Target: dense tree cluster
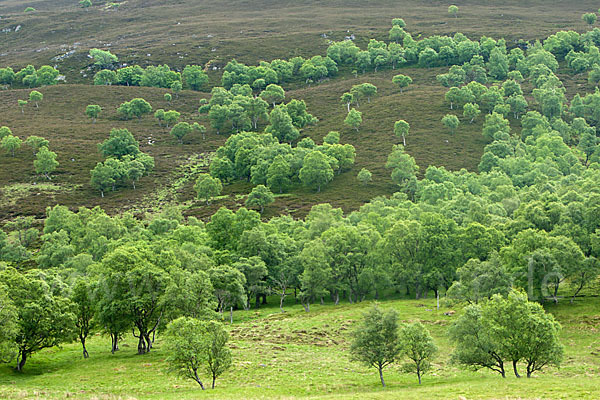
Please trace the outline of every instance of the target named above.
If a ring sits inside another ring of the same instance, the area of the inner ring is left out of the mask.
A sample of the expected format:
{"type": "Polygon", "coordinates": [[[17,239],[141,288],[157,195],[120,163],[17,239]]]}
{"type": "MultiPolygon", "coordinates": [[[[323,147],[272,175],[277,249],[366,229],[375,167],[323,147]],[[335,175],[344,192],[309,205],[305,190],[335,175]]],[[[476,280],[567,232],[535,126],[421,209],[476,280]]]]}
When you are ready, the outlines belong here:
{"type": "Polygon", "coordinates": [[[11,85],[15,84],[21,87],[31,88],[50,85],[54,85],[58,83],[59,71],[53,67],[48,65],[44,65],[37,69],[32,65],[28,65],[17,72],[16,72],[10,67],[0,68],[0,85],[11,85]]]}
{"type": "Polygon", "coordinates": [[[242,132],[229,137],[224,145],[217,150],[216,155],[210,166],[211,175],[225,182],[235,179],[244,179],[258,185],[265,185],[275,192],[281,193],[287,189],[295,182],[300,182],[319,191],[321,187],[332,180],[335,173],[339,173],[352,167],[355,157],[355,150],[353,146],[348,144],[343,145],[336,142],[317,145],[309,138],[302,139],[295,148],[286,143],[282,143],[271,133],[242,132]]]}
{"type": "Polygon", "coordinates": [[[99,151],[107,158],[102,162],[98,162],[94,169],[90,170],[91,176],[91,185],[100,192],[102,197],[108,189],[116,190],[117,187],[126,185],[130,183],[135,190],[137,180],[142,177],[151,173],[154,167],[154,158],[140,151],[138,143],[131,133],[126,129],[115,129],[111,130],[109,137],[102,143],[98,145],[99,151]]]}
{"type": "Polygon", "coordinates": [[[235,84],[244,85],[249,85],[255,90],[261,90],[271,84],[280,84],[288,82],[295,78],[301,78],[308,84],[314,82],[319,82],[328,77],[336,75],[338,71],[337,63],[328,56],[325,57],[318,55],[309,59],[305,59],[299,56],[293,58],[288,61],[280,59],[276,59],[270,62],[261,61],[259,66],[247,66],[234,60],[231,61],[225,66],[222,78],[222,85],[227,89],[232,88],[235,84]]]}
{"type": "Polygon", "coordinates": [[[299,129],[317,122],[317,119],[307,112],[306,103],[302,100],[291,99],[288,103],[284,103],[285,97],[285,90],[276,84],[269,84],[264,90],[256,92],[257,96],[253,96],[253,89],[247,84],[235,84],[228,90],[222,87],[213,87],[210,100],[201,105],[198,111],[202,114],[207,113],[212,127],[219,134],[225,132],[235,132],[257,130],[259,122],[269,122],[264,131],[271,133],[281,141],[292,142],[299,138],[299,129]]]}
{"type": "Polygon", "coordinates": [[[145,68],[136,65],[123,67],[115,70],[106,66],[95,74],[94,79],[94,85],[108,85],[141,86],[167,88],[172,89],[177,93],[183,88],[194,90],[200,90],[208,82],[208,77],[201,66],[193,65],[187,65],[182,72],[178,72],[171,69],[168,65],[149,66],[145,68]]]}

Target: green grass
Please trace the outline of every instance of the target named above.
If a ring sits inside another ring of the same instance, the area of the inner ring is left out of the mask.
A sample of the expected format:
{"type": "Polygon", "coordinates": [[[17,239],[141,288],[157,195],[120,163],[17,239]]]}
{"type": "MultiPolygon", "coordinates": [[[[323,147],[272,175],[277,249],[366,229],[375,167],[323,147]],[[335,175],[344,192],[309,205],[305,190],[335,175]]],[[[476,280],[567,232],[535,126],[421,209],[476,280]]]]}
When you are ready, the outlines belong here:
{"type": "Polygon", "coordinates": [[[21,375],[8,366],[0,367],[0,397],[9,399],[34,398],[60,399],[69,397],[87,399],[169,399],[200,398],[223,399],[252,398],[351,398],[456,399],[460,396],[471,399],[515,398],[528,399],[594,399],[600,382],[600,320],[597,315],[600,299],[588,298],[571,305],[567,302],[546,307],[563,325],[561,338],[566,347],[565,361],[560,369],[551,368],[529,379],[517,379],[509,373],[506,379],[486,371],[474,372],[462,370],[448,362],[452,348],[445,331],[457,316],[445,316],[446,306],[437,311],[434,300],[393,300],[380,303],[382,309],[396,309],[402,321],[422,321],[431,332],[440,350],[434,362],[434,370],[424,378],[422,387],[418,385],[414,376],[401,373],[398,365],[391,366],[385,373],[387,388],[381,388],[376,371],[349,360],[348,350],[351,330],[363,311],[372,305],[371,301],[356,304],[314,305],[308,314],[288,296],[285,314],[280,314],[274,298],[270,305],[256,310],[234,312],[234,324],[230,328],[234,361],[232,369],[217,381],[217,389],[202,392],[196,383],[166,373],[160,335],[153,351],[143,356],[136,355],[135,339],[127,334],[120,351],[111,356],[109,349],[109,339],[96,335],[89,343],[90,358],[84,361],[78,344],[65,345],[62,349],[49,349],[34,355],[21,375]]]}

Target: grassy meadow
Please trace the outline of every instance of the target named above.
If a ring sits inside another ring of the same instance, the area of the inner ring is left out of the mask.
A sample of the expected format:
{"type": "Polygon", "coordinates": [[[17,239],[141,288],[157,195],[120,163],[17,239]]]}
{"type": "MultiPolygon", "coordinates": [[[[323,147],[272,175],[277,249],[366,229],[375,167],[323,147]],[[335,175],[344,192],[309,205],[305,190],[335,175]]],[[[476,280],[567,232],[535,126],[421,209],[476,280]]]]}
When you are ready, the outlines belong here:
{"type": "MultiPolygon", "coordinates": [[[[392,365],[384,371],[387,387],[382,389],[376,370],[350,361],[348,348],[353,325],[373,302],[314,305],[308,314],[289,295],[284,314],[280,313],[276,299],[257,311],[234,311],[234,325],[228,325],[234,362],[232,368],[217,380],[216,389],[203,391],[195,382],[179,378],[166,372],[160,335],[152,352],[142,356],[136,355],[136,339],[126,334],[120,351],[110,354],[110,340],[105,336],[96,335],[89,342],[90,359],[83,359],[80,344],[67,344],[61,349],[49,349],[34,355],[21,375],[8,366],[0,366],[0,397],[8,399],[177,399],[302,398],[369,399],[388,398],[417,399],[506,399],[595,399],[600,381],[600,319],[597,314],[600,304],[600,299],[594,298],[569,304],[567,300],[557,306],[551,305],[546,309],[555,315],[563,327],[561,339],[566,348],[564,362],[560,369],[552,368],[528,378],[516,379],[510,370],[504,380],[496,373],[485,371],[474,372],[461,369],[450,363],[451,346],[445,332],[461,311],[449,317],[443,314],[452,309],[445,305],[436,311],[435,299],[413,300],[400,299],[379,303],[383,310],[396,309],[402,322],[421,321],[430,331],[439,349],[432,372],[424,376],[422,385],[418,386],[416,376],[402,373],[399,364],[392,365]]],[[[205,384],[211,383],[205,374],[205,384]]]]}

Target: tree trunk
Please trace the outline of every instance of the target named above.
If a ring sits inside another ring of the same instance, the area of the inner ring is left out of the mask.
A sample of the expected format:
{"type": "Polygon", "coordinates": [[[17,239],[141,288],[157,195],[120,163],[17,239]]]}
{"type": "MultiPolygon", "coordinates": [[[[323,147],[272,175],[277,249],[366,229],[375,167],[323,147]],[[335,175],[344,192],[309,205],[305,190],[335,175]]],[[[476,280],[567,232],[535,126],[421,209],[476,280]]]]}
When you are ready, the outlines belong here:
{"type": "Polygon", "coordinates": [[[231,305],[230,310],[230,324],[233,324],[233,308],[231,305]]]}
{"type": "Polygon", "coordinates": [[[114,333],[116,334],[111,333],[110,335],[111,337],[111,353],[114,354],[114,352],[119,350],[118,345],[118,334],[114,333]]]}
{"type": "Polygon", "coordinates": [[[513,360],[512,365],[513,363],[513,370],[516,377],[519,378],[521,377],[518,372],[517,367],[517,361],[513,360]]]}
{"type": "Polygon", "coordinates": [[[146,352],[149,352],[152,348],[152,344],[153,342],[150,337],[150,332],[148,332],[148,333],[144,335],[144,337],[146,344],[146,352]]]}
{"type": "Polygon", "coordinates": [[[20,355],[20,359],[17,366],[17,371],[22,372],[22,368],[23,368],[26,362],[27,358],[27,352],[21,352],[20,355]]]}
{"type": "Polygon", "coordinates": [[[572,305],[577,295],[582,289],[584,285],[584,281],[582,278],[582,283],[580,284],[578,288],[573,295],[570,301],[570,302],[572,305]]]}
{"type": "Polygon", "coordinates": [[[205,390],[205,388],[199,377],[198,378],[197,370],[194,370],[194,380],[200,385],[202,390],[205,390]]]}
{"type": "Polygon", "coordinates": [[[146,353],[146,344],[144,338],[144,337],[141,333],[138,338],[138,355],[141,355],[146,353]]]}
{"type": "Polygon", "coordinates": [[[406,136],[402,135],[403,141],[403,145],[406,146],[406,142],[405,137],[406,136]]]}
{"type": "Polygon", "coordinates": [[[339,293],[337,290],[335,293],[335,305],[337,306],[339,303],[339,293]]]}
{"type": "Polygon", "coordinates": [[[279,306],[282,313],[284,312],[283,307],[283,303],[286,296],[285,292],[285,288],[284,288],[280,296],[280,306],[279,306]]]}
{"type": "Polygon", "coordinates": [[[302,302],[302,304],[306,312],[309,312],[310,310],[310,306],[309,301],[306,301],[306,303],[302,302]]]}
{"type": "Polygon", "coordinates": [[[421,384],[421,374],[420,370],[417,370],[418,382],[420,386],[421,384]]]}
{"type": "Polygon", "coordinates": [[[86,343],[85,345],[86,337],[80,335],[80,340],[82,345],[83,351],[83,357],[85,358],[89,358],[89,354],[86,348],[86,343]]]}
{"type": "Polygon", "coordinates": [[[386,387],[385,382],[383,376],[383,368],[381,367],[379,367],[379,374],[382,386],[382,387],[386,387]]]}
{"type": "Polygon", "coordinates": [[[215,388],[215,384],[216,378],[215,374],[213,373],[212,381],[212,385],[211,388],[213,389],[215,388]]]}

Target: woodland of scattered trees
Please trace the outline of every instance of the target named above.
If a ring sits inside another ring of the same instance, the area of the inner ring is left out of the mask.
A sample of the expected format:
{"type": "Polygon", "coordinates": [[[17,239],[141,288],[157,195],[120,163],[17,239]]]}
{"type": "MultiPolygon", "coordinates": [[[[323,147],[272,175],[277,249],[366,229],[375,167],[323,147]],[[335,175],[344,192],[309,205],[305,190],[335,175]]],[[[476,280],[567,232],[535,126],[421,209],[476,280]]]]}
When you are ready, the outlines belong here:
{"type": "MultiPolygon", "coordinates": [[[[448,333],[457,346],[452,360],[471,369],[487,368],[505,376],[505,362],[518,377],[518,363],[525,363],[527,377],[547,365],[559,365],[564,351],[557,338],[560,327],[538,304],[581,296],[600,273],[600,149],[598,137],[600,91],[578,94],[569,100],[556,70],[563,61],[575,74],[588,71],[591,84],[600,82],[600,29],[585,33],[559,32],[538,43],[519,43],[509,50],[506,41],[483,37],[477,42],[461,34],[413,39],[401,19],[394,19],[388,42],[371,40],[364,51],[350,41],[331,43],[325,56],[276,60],[249,67],[232,60],[224,69],[221,87],[212,88],[210,99],[201,103],[199,113],[206,114],[215,133],[230,135],[195,186],[199,199],[208,202],[220,193],[223,184],[240,178],[255,184],[246,206],[262,209],[273,200],[273,193],[282,193],[298,182],[318,190],[354,164],[355,147],[340,144],[340,133],[331,131],[320,145],[308,138],[298,141],[300,128],[317,122],[300,99],[286,102],[282,84],[298,77],[310,85],[337,74],[339,65],[350,65],[357,73],[414,64],[424,67],[449,66],[448,72],[437,76],[440,84],[449,88],[445,96],[450,113],[442,121],[451,134],[459,127],[458,113],[468,123],[484,117],[482,134],[488,139],[478,172],[449,171],[442,167],[420,168],[401,144],[393,147],[386,163],[398,191],[389,197],[377,197],[348,215],[328,204],[315,205],[304,220],[284,215],[262,220],[259,212],[243,207],[233,211],[222,207],[206,222],[183,216],[176,206],[141,220],[128,213],[110,216],[99,208],[72,210],[60,205],[48,207],[42,229],[35,228],[32,218],[18,217],[0,230],[0,324],[0,359],[15,362],[21,370],[31,355],[43,348],[78,339],[87,358],[85,340],[92,331],[110,335],[112,353],[118,350],[120,340],[133,330],[140,355],[152,350],[156,335],[166,332],[171,368],[203,385],[197,373],[208,363],[212,383],[231,362],[222,325],[209,321],[223,319],[228,310],[258,308],[271,296],[277,297],[282,311],[285,297],[292,296],[309,312],[313,303],[382,299],[398,292],[418,299],[432,295],[467,305],[448,333]],[[520,135],[512,133],[508,117],[520,121],[520,135]]],[[[398,325],[396,314],[370,310],[353,334],[352,358],[378,369],[382,385],[384,366],[403,358],[404,368],[419,378],[428,371],[436,346],[421,324],[398,325]]],[[[153,170],[153,158],[140,152],[137,142],[126,129],[114,129],[98,149],[107,158],[91,171],[91,183],[101,192],[134,183],[153,170]]],[[[168,87],[176,94],[182,87],[199,91],[208,82],[201,68],[188,65],[180,74],[167,66],[114,68],[118,60],[103,52],[90,52],[100,69],[93,83],[168,87]]],[[[376,95],[377,87],[366,84],[350,89],[340,100],[348,111],[347,124],[359,130],[361,113],[352,107],[376,95]]],[[[1,83],[33,86],[54,72],[29,67],[15,74],[8,68],[0,70],[1,83]]],[[[179,126],[177,111],[156,110],[154,116],[180,142],[193,130],[204,134],[204,126],[179,126]]],[[[154,111],[144,99],[134,99],[118,107],[124,118],[142,117],[154,111]]],[[[51,153],[42,141],[29,140],[38,155],[40,172],[50,178],[51,153]]],[[[404,120],[389,128],[406,143],[410,128],[404,120]]],[[[2,128],[2,146],[9,152],[16,150],[9,128],[2,128]]],[[[399,74],[394,81],[401,90],[410,86],[411,78],[399,74]]],[[[89,106],[86,113],[93,121],[101,115],[101,109],[89,106]]],[[[357,176],[362,185],[373,179],[365,168],[357,176]]],[[[455,16],[459,8],[447,10],[455,16]]]]}

